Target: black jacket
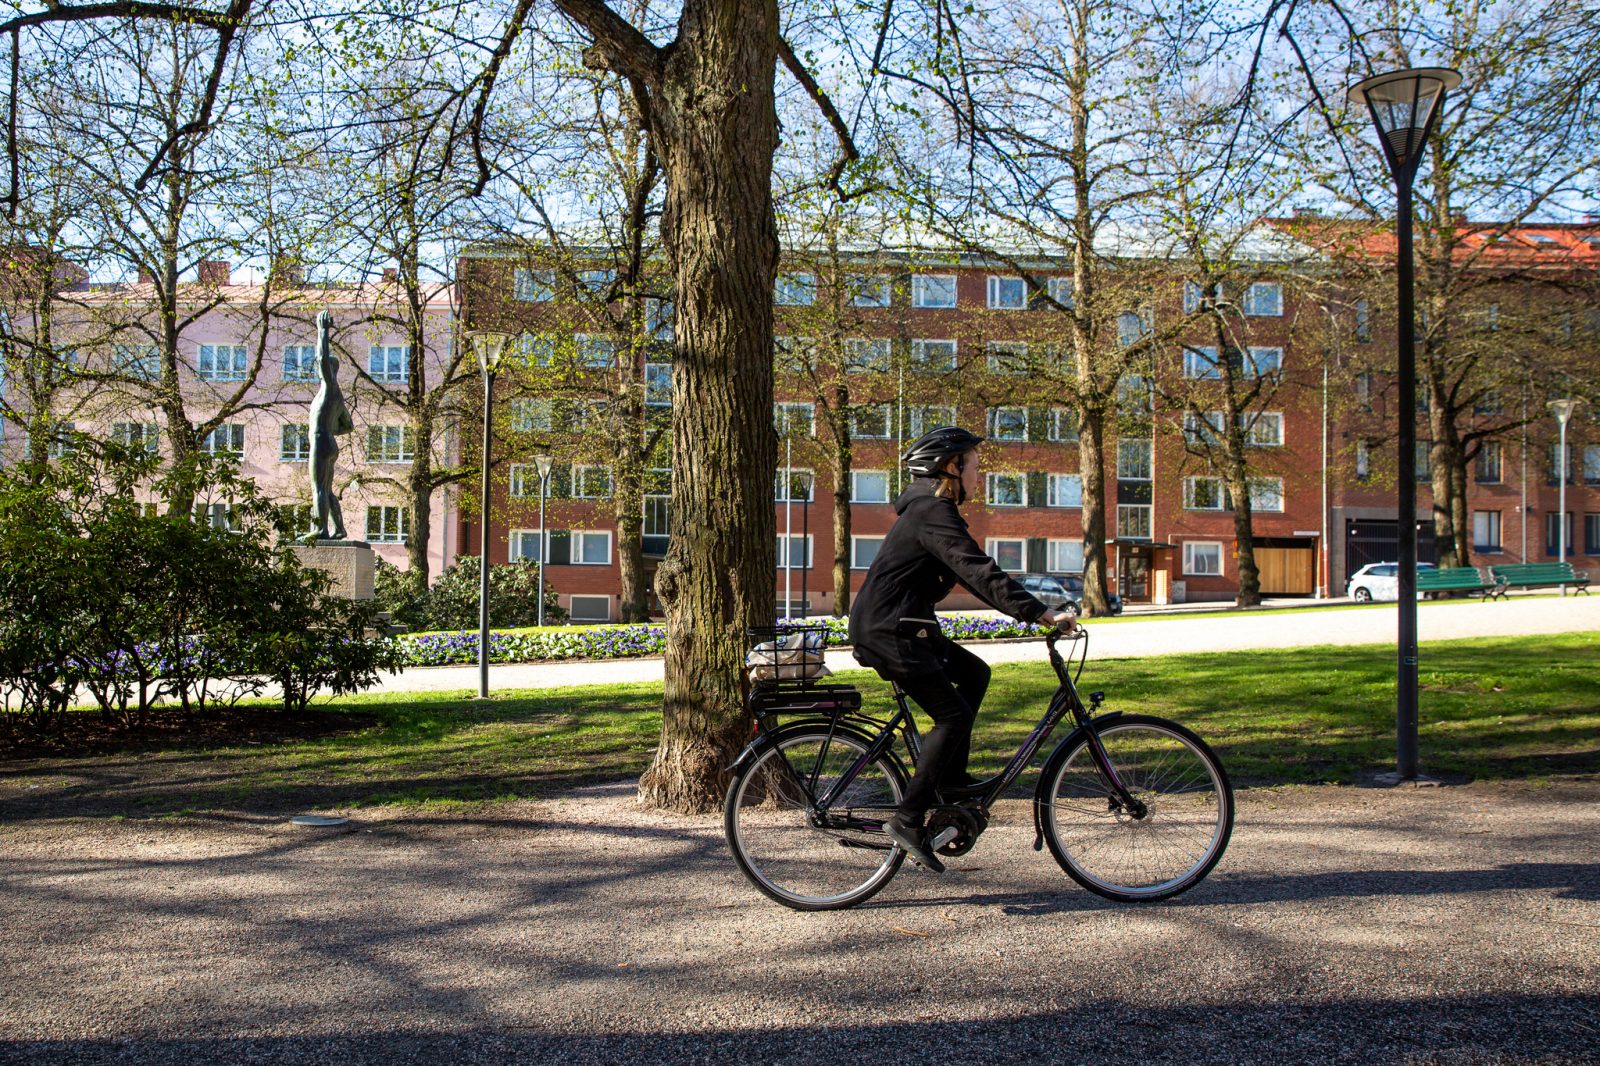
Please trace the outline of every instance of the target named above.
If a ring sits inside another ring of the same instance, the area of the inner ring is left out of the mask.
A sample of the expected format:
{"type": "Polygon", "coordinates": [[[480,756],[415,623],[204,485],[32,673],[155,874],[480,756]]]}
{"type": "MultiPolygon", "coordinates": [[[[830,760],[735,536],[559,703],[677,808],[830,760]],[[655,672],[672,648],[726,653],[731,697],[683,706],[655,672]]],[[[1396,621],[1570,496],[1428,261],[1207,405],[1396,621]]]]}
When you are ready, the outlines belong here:
{"type": "Polygon", "coordinates": [[[915,479],[894,503],[899,517],[886,536],[850,609],[849,630],[856,659],[887,677],[902,678],[939,670],[943,639],[934,620],[934,605],[948,594],[958,582],[996,610],[1032,623],[1049,609],[1004,572],[973,539],[954,501],[935,495],[933,479],[915,479]],[[928,626],[900,623],[906,618],[928,620],[928,626]]]}

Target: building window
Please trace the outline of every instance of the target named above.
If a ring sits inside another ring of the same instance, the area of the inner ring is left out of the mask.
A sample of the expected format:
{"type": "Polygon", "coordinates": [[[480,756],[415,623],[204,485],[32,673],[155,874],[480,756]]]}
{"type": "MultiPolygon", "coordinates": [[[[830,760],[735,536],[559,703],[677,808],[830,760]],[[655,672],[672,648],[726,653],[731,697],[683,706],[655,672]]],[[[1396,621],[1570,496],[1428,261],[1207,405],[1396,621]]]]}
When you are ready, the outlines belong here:
{"type": "Polygon", "coordinates": [[[1264,513],[1271,512],[1282,512],[1284,508],[1283,483],[1281,478],[1264,477],[1248,479],[1252,512],[1264,513]]]}
{"type": "Polygon", "coordinates": [[[307,462],[310,458],[311,433],[307,424],[289,423],[281,426],[280,461],[287,462],[307,462]]]}
{"type": "Polygon", "coordinates": [[[406,543],[409,520],[408,508],[396,506],[369,506],[367,510],[365,539],[372,543],[389,543],[402,544],[406,543]]]}
{"type": "Polygon", "coordinates": [[[1186,346],[1183,350],[1183,374],[1186,379],[1220,379],[1221,373],[1216,348],[1212,346],[1186,346]]]}
{"type": "Polygon", "coordinates": [[[860,470],[851,472],[851,503],[880,504],[889,503],[890,487],[890,479],[887,471],[860,470]]]}
{"type": "Polygon", "coordinates": [[[568,600],[569,618],[575,622],[605,622],[611,620],[611,597],[607,595],[583,594],[571,594],[568,600]]]}
{"type": "Polygon", "coordinates": [[[319,377],[316,362],[315,345],[286,345],[283,351],[283,361],[282,380],[287,381],[316,381],[319,377]]]}
{"type": "Polygon", "coordinates": [[[1055,407],[1050,410],[1048,432],[1048,438],[1051,442],[1068,443],[1077,443],[1080,439],[1079,411],[1075,408],[1065,407],[1055,407]]]}
{"type": "Polygon", "coordinates": [[[851,306],[859,307],[872,307],[885,308],[891,306],[891,282],[889,276],[852,274],[846,276],[845,283],[851,306]]]}
{"type": "Polygon", "coordinates": [[[201,512],[204,516],[206,522],[211,528],[224,531],[235,531],[239,530],[239,524],[232,505],[226,502],[205,504],[201,512]]]}
{"type": "Polygon", "coordinates": [[[1479,484],[1499,484],[1502,480],[1502,446],[1500,442],[1491,441],[1483,443],[1475,462],[1475,482],[1479,484]]]}
{"type": "Polygon", "coordinates": [[[1070,309],[1075,308],[1075,279],[1070,277],[1054,277],[1047,280],[1047,290],[1050,298],[1063,308],[1070,309]]]}
{"type": "Polygon", "coordinates": [[[779,274],[775,281],[775,303],[780,306],[811,306],[815,303],[817,285],[815,275],[811,273],[779,274]]]}
{"type": "Polygon", "coordinates": [[[1354,391],[1360,410],[1367,411],[1372,411],[1372,389],[1373,377],[1371,372],[1363,371],[1356,374],[1354,380],[1354,391]]]}
{"type": "Polygon", "coordinates": [[[1118,342],[1121,347],[1128,347],[1137,342],[1148,330],[1143,316],[1136,312],[1128,311],[1118,315],[1116,322],[1118,342]]]}
{"type": "Polygon", "coordinates": [[[1253,415],[1246,413],[1240,416],[1243,427],[1246,431],[1246,443],[1253,446],[1268,447],[1283,446],[1283,414],[1275,412],[1258,412],[1253,415]]]}
{"type": "MultiPolygon", "coordinates": [[[[141,450],[150,455],[155,455],[158,449],[159,429],[156,424],[136,422],[118,422],[112,424],[112,440],[130,450],[141,450]]],[[[304,431],[306,427],[301,425],[300,429],[304,431]]]]}
{"type": "Polygon", "coordinates": [[[1368,442],[1364,440],[1358,440],[1355,445],[1355,453],[1354,458],[1356,480],[1365,481],[1371,476],[1371,448],[1368,442]]]}
{"type": "Polygon", "coordinates": [[[47,458],[59,459],[74,455],[77,451],[77,435],[74,422],[57,422],[52,432],[46,447],[47,458]]]}
{"type": "Polygon", "coordinates": [[[778,566],[781,570],[786,566],[797,569],[810,569],[812,565],[812,537],[808,535],[796,534],[785,535],[780,533],[777,538],[777,552],[778,566]]]}
{"type": "Polygon", "coordinates": [[[774,403],[774,419],[775,429],[780,438],[793,436],[798,437],[815,436],[814,405],[809,403],[774,403]]]}
{"type": "Polygon", "coordinates": [[[508,538],[509,557],[513,561],[521,561],[538,562],[541,557],[541,535],[539,530],[512,529],[508,538]]]}
{"type": "Polygon", "coordinates": [[[556,281],[554,270],[537,270],[526,268],[515,268],[513,278],[513,299],[523,302],[547,302],[553,299],[556,281]]]}
{"type": "Polygon", "coordinates": [[[672,400],[672,367],[670,363],[648,362],[644,366],[644,380],[645,402],[648,406],[659,407],[670,407],[672,400]]]}
{"type": "Polygon", "coordinates": [[[605,466],[591,465],[593,466],[574,466],[572,472],[572,497],[579,499],[604,499],[612,496],[612,482],[610,469],[605,466]]]}
{"type": "Polygon", "coordinates": [[[1550,443],[1548,450],[1547,483],[1551,485],[1557,485],[1564,474],[1568,485],[1576,482],[1576,472],[1571,461],[1571,445],[1568,444],[1564,453],[1559,441],[1550,443]]]}
{"type": "Polygon", "coordinates": [[[612,536],[611,531],[594,531],[574,530],[569,533],[571,549],[570,560],[572,565],[610,565],[612,536]]]}
{"type": "Polygon", "coordinates": [[[1372,337],[1371,312],[1369,302],[1365,300],[1358,300],[1355,305],[1355,323],[1354,336],[1357,343],[1371,343],[1372,337]]]}
{"type": "Polygon", "coordinates": [[[113,347],[113,371],[125,377],[149,381],[159,379],[161,371],[160,351],[157,346],[145,344],[137,345],[118,344],[113,347]]]}
{"type": "Polygon", "coordinates": [[[1278,282],[1254,282],[1247,287],[1242,303],[1242,308],[1245,315],[1255,317],[1281,317],[1283,313],[1283,291],[1282,284],[1278,282]]]}
{"type": "Polygon", "coordinates": [[[846,370],[851,372],[886,371],[891,367],[891,343],[889,338],[846,338],[845,343],[845,356],[846,370]]]}
{"type": "Polygon", "coordinates": [[[774,363],[777,370],[787,373],[803,373],[816,364],[816,343],[814,337],[774,336],[774,363]]]}
{"type": "Polygon", "coordinates": [[[919,275],[912,276],[912,306],[916,308],[954,308],[957,304],[957,279],[955,275],[919,275]]]}
{"type": "Polygon", "coordinates": [[[1122,480],[1135,480],[1150,481],[1152,476],[1153,440],[1140,438],[1118,439],[1117,452],[1117,479],[1122,480]]]}
{"type": "Polygon", "coordinates": [[[1431,480],[1432,472],[1431,454],[1432,440],[1417,440],[1414,448],[1415,480],[1420,483],[1431,480]]]}
{"type": "Polygon", "coordinates": [[[244,381],[247,374],[247,355],[245,346],[203,344],[198,346],[197,373],[200,380],[213,381],[244,381]]]}
{"type": "MultiPolygon", "coordinates": [[[[1545,524],[1546,530],[1546,554],[1551,557],[1560,558],[1560,539],[1563,531],[1560,512],[1547,512],[1545,524]]],[[[1574,552],[1573,537],[1573,512],[1568,511],[1565,515],[1564,529],[1566,555],[1571,556],[1574,552]]]]}
{"type": "Polygon", "coordinates": [[[864,570],[869,568],[876,557],[882,545],[884,538],[872,536],[851,536],[851,568],[857,570],[864,570]]]}
{"type": "Polygon", "coordinates": [[[989,505],[1000,507],[1020,507],[1027,506],[1027,477],[1020,473],[990,473],[986,474],[987,484],[986,500],[989,505]]]}
{"type": "Polygon", "coordinates": [[[1047,545],[1047,570],[1052,573],[1081,573],[1084,568],[1084,545],[1081,539],[1076,540],[1064,539],[1050,539],[1047,545]]]}
{"type": "Polygon", "coordinates": [[[1148,505],[1137,505],[1119,504],[1117,511],[1116,537],[1120,539],[1135,540],[1150,540],[1152,535],[1152,507],[1148,505]]]}
{"type": "Polygon", "coordinates": [[[1183,487],[1183,508],[1190,510],[1227,510],[1227,497],[1223,480],[1217,477],[1197,476],[1184,479],[1183,487]]]}
{"type": "Polygon", "coordinates": [[[779,503],[790,502],[807,502],[813,499],[814,487],[814,476],[811,470],[794,468],[785,470],[780,468],[775,475],[774,488],[774,500],[779,503]]]}
{"type": "MultiPolygon", "coordinates": [[[[644,554],[655,556],[664,556],[669,545],[670,531],[670,496],[662,493],[648,493],[643,498],[643,519],[641,529],[641,548],[644,554]]],[[[670,479],[663,479],[660,487],[668,487],[670,479]]]]}
{"type": "Polygon", "coordinates": [[[674,338],[675,304],[671,301],[658,298],[646,298],[644,302],[644,325],[647,336],[655,340],[670,344],[674,338]]]}
{"type": "Polygon", "coordinates": [[[1600,444],[1591,444],[1583,446],[1582,455],[1582,475],[1585,484],[1591,486],[1600,485],[1600,444]]]}
{"type": "Polygon", "coordinates": [[[231,423],[217,426],[200,441],[199,449],[213,455],[229,455],[242,456],[244,449],[244,438],[245,428],[243,424],[231,423]]]}
{"type": "Polygon", "coordinates": [[[992,309],[1027,309],[1027,284],[1021,277],[1007,277],[990,275],[987,280],[987,306],[992,309]]]}
{"type": "Polygon", "coordinates": [[[1024,375],[1029,372],[1028,347],[1027,342],[1013,341],[991,341],[986,345],[988,369],[991,373],[1013,375],[1024,375]]]}
{"type": "Polygon", "coordinates": [[[1255,377],[1262,377],[1281,373],[1283,352],[1282,347],[1263,347],[1251,346],[1247,350],[1246,372],[1255,377]]]}
{"type": "Polygon", "coordinates": [[[1502,551],[1502,516],[1500,511],[1474,511],[1472,517],[1473,539],[1473,550],[1477,552],[1492,553],[1502,551]]]}
{"type": "Polygon", "coordinates": [[[1206,443],[1215,443],[1218,439],[1225,421],[1225,413],[1220,411],[1211,411],[1198,416],[1191,412],[1185,414],[1183,433],[1185,442],[1193,444],[1206,443]]]}
{"type": "Polygon", "coordinates": [[[410,347],[403,345],[373,345],[369,351],[369,374],[374,381],[382,383],[406,383],[409,379],[410,347]]]}
{"type": "Polygon", "coordinates": [[[557,346],[554,338],[548,335],[525,333],[517,335],[511,343],[509,352],[514,363],[533,368],[554,366],[557,346]]]}
{"type": "Polygon", "coordinates": [[[956,340],[940,339],[915,339],[911,341],[910,358],[912,368],[921,371],[953,371],[956,366],[957,344],[956,340]]]}
{"type": "Polygon", "coordinates": [[[987,409],[987,437],[998,442],[1026,442],[1028,438],[1028,410],[1024,407],[995,407],[987,409]]]}
{"type": "Polygon", "coordinates": [[[1012,573],[1025,572],[1026,543],[1024,538],[989,538],[986,545],[988,553],[1004,571],[1012,573]]]}
{"type": "Polygon", "coordinates": [[[575,352],[578,365],[584,368],[603,370],[615,368],[617,361],[617,345],[611,338],[592,334],[576,334],[574,338],[575,352]]]}
{"type": "Polygon", "coordinates": [[[368,428],[367,445],[367,462],[372,463],[405,463],[413,461],[415,456],[415,436],[411,427],[393,426],[373,426],[368,428]]]}
{"type": "Polygon", "coordinates": [[[892,437],[893,423],[890,404],[854,406],[850,410],[850,431],[853,439],[888,439],[892,437]]]}
{"type": "Polygon", "coordinates": [[[512,400],[510,404],[512,430],[516,432],[548,431],[552,429],[553,405],[549,399],[519,398],[512,400]]]}
{"type": "Polygon", "coordinates": [[[513,498],[534,498],[539,494],[540,481],[536,466],[532,464],[514,463],[509,466],[508,478],[509,486],[509,495],[513,498]]]}
{"type": "Polygon", "coordinates": [[[1222,547],[1221,542],[1185,542],[1183,548],[1183,571],[1186,576],[1221,576],[1223,572],[1222,547]]]}
{"type": "Polygon", "coordinates": [[[1585,513],[1584,520],[1585,537],[1584,542],[1584,554],[1589,555],[1600,555],[1600,513],[1585,513]]]}
{"type": "Polygon", "coordinates": [[[1209,308],[1213,301],[1221,299],[1222,287],[1220,283],[1214,284],[1209,297],[1202,283],[1191,281],[1184,281],[1182,292],[1182,306],[1184,314],[1193,314],[1204,309],[1209,308]]]}
{"type": "Polygon", "coordinates": [[[1143,375],[1129,374],[1124,376],[1117,382],[1116,393],[1116,403],[1119,416],[1127,418],[1144,419],[1149,417],[1153,409],[1153,383],[1143,375]]]}
{"type": "Polygon", "coordinates": [[[1046,505],[1053,508],[1082,508],[1082,477],[1077,474],[1049,473],[1046,480],[1046,505]]]}
{"type": "Polygon", "coordinates": [[[937,405],[919,405],[907,409],[908,432],[913,437],[917,437],[935,428],[955,425],[956,419],[955,408],[951,406],[937,405]]]}

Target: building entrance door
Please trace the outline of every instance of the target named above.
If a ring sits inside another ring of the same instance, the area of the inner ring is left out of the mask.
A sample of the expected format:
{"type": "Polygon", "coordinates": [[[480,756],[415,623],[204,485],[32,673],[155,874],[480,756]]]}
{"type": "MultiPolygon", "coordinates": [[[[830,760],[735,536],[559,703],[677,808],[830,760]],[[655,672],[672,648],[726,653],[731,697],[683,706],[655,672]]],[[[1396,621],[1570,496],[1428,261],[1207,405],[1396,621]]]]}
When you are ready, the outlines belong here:
{"type": "Polygon", "coordinates": [[[1139,602],[1150,602],[1150,553],[1147,546],[1124,546],[1120,553],[1119,594],[1124,603],[1139,602]]]}

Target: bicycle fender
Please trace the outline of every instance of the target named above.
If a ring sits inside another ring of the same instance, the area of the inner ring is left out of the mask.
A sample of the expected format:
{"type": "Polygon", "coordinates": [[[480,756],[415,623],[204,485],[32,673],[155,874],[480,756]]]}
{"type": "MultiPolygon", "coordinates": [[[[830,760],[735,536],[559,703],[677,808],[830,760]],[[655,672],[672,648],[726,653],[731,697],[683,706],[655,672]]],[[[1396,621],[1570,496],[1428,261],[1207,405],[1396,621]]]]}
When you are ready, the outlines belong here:
{"type": "Polygon", "coordinates": [[[746,763],[766,747],[776,742],[776,732],[764,731],[755,736],[739,753],[731,764],[724,768],[727,774],[734,774],[746,763]]]}
{"type": "MultiPolygon", "coordinates": [[[[783,725],[776,729],[764,730],[751,740],[726,769],[730,775],[736,774],[748,762],[775,745],[792,732],[828,725],[827,720],[798,720],[783,725]]],[[[871,743],[874,738],[871,734],[851,724],[839,723],[834,727],[837,735],[848,736],[864,745],[871,743]]],[[[891,748],[886,755],[901,775],[902,783],[910,777],[898,753],[891,748]]]]}
{"type": "MultiPolygon", "coordinates": [[[[1058,769],[1069,753],[1083,737],[1086,727],[1080,725],[1055,745],[1044,763],[1037,781],[1033,809],[1036,834],[1032,850],[1042,851],[1044,846],[1043,811],[1051,800],[1048,791],[1058,769]]],[[[1098,716],[1090,723],[1096,726],[1123,717],[1124,713],[1119,711],[1098,716]]]]}

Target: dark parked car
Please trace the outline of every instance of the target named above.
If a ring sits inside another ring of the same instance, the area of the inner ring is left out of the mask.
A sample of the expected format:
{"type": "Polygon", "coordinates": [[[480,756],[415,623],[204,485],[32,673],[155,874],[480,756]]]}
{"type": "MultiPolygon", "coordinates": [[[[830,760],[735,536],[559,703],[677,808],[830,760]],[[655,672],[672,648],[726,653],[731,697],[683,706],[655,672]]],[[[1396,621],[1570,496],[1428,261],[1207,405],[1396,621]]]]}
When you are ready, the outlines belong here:
{"type": "MultiPolygon", "coordinates": [[[[1055,607],[1070,603],[1082,612],[1083,581],[1081,577],[1073,575],[1024,574],[1016,578],[1023,587],[1048,605],[1055,607]]],[[[1120,597],[1113,593],[1107,596],[1112,615],[1121,615],[1123,607],[1120,597]]]]}

